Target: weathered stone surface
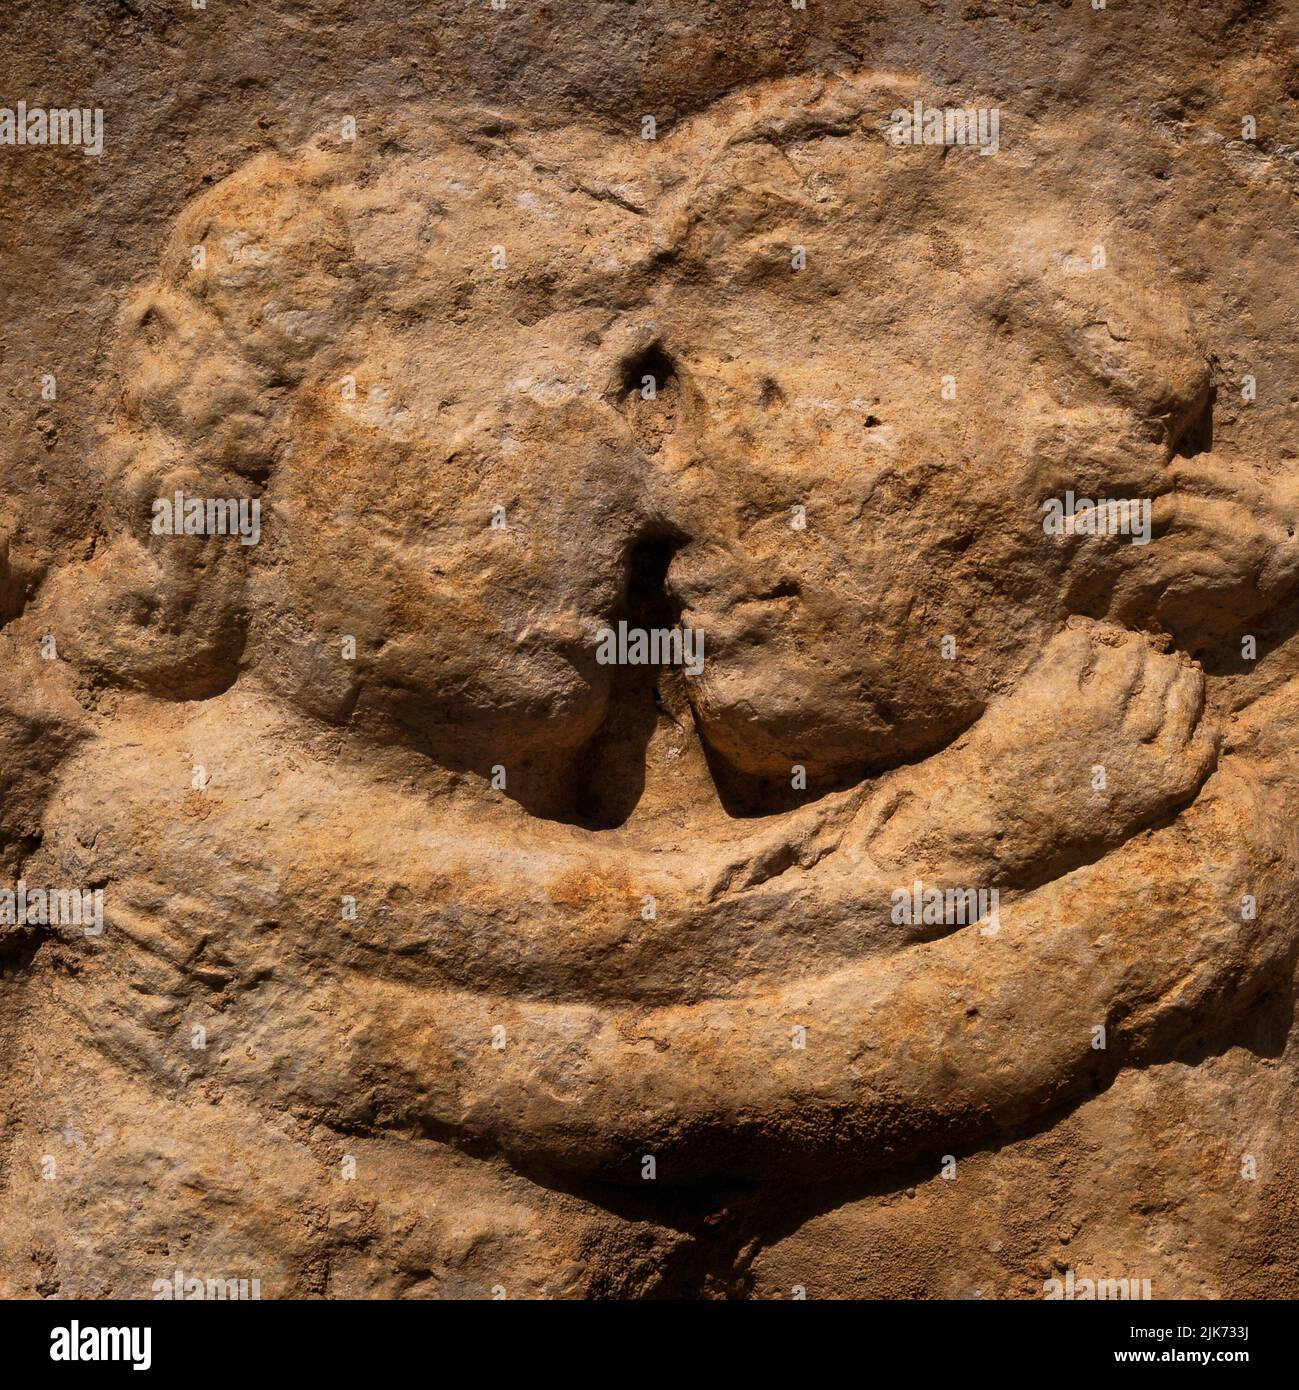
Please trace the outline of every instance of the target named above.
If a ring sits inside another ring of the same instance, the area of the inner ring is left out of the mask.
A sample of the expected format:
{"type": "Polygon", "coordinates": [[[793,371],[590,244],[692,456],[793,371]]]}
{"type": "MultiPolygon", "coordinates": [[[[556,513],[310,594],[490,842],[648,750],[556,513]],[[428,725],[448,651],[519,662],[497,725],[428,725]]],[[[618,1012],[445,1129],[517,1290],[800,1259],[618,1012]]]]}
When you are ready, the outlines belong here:
{"type": "MultiPolygon", "coordinates": [[[[6,346],[0,506],[0,889],[102,892],[103,927],[12,912],[0,928],[0,1049],[5,1061],[0,1293],[146,1297],[178,1267],[199,1278],[258,1278],[263,1297],[1040,1297],[1056,1276],[1150,1280],[1156,1296],[1278,1296],[1294,1292],[1294,975],[1299,934],[1299,562],[1294,309],[1294,16],[1285,6],[1159,14],[988,4],[895,15],[859,6],[673,8],[275,4],[243,17],[144,4],[58,39],[75,98],[105,107],[104,153],[1,145],[13,257],[0,264],[17,327],[6,346]],[[997,110],[996,148],[893,144],[891,114],[915,105],[997,110]],[[1048,502],[1068,496],[1126,501],[1120,534],[1051,534],[1048,502]],[[243,502],[231,534],[170,534],[158,524],[176,498],[243,502]],[[666,665],[602,661],[602,629],[688,636],[666,665]]],[[[57,97],[34,6],[18,5],[4,88],[33,105],[57,97]]]]}

